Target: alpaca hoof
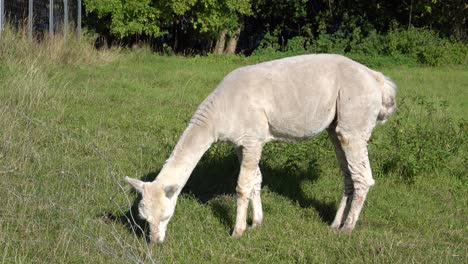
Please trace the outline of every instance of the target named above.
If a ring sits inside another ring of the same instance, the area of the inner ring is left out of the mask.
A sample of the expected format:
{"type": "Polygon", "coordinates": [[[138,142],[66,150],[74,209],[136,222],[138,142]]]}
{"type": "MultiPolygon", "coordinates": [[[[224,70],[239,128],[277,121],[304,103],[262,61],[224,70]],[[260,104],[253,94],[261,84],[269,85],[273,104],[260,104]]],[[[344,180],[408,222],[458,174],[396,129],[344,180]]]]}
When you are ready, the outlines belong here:
{"type": "Polygon", "coordinates": [[[256,229],[261,227],[262,223],[261,221],[253,221],[252,225],[251,226],[252,229],[256,229]]]}
{"type": "Polygon", "coordinates": [[[348,226],[344,226],[340,229],[339,230],[340,232],[346,234],[350,235],[352,233],[353,229],[353,227],[348,226]]]}
{"type": "Polygon", "coordinates": [[[261,224],[257,224],[253,223],[250,227],[250,229],[259,229],[261,226],[261,224]]]}
{"type": "Polygon", "coordinates": [[[334,224],[334,223],[330,225],[329,228],[333,230],[339,230],[340,229],[340,225],[338,224],[334,224]]]}
{"type": "Polygon", "coordinates": [[[235,239],[239,239],[242,235],[244,231],[245,230],[238,229],[234,229],[233,234],[232,232],[232,237],[235,239]]]}

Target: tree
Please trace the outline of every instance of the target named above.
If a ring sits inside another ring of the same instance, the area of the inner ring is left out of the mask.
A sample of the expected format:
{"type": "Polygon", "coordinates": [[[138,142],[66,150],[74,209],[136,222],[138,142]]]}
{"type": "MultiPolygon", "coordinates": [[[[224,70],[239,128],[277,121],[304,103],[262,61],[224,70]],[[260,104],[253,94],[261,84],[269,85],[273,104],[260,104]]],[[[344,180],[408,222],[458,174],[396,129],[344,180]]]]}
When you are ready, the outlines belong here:
{"type": "Polygon", "coordinates": [[[162,0],[158,1],[146,0],[85,0],[87,11],[96,13],[99,18],[110,17],[110,32],[120,38],[131,36],[137,34],[157,37],[170,34],[173,41],[172,49],[177,50],[182,29],[185,28],[185,31],[192,32],[206,36],[207,41],[216,42],[215,53],[222,53],[226,52],[231,53],[235,51],[240,32],[243,22],[243,16],[251,15],[251,5],[250,0],[162,0]]]}
{"type": "Polygon", "coordinates": [[[329,0],[83,0],[90,18],[99,17],[102,23],[94,23],[100,26],[104,24],[110,33],[120,39],[135,36],[150,38],[158,43],[162,43],[176,52],[195,52],[199,53],[212,52],[218,54],[235,52],[239,43],[245,49],[251,51],[260,44],[266,35],[269,42],[277,49],[285,50],[289,40],[294,38],[294,45],[311,45],[322,37],[322,43],[345,40],[349,42],[339,44],[346,50],[349,43],[357,42],[371,34],[383,34],[395,28],[427,27],[445,36],[455,36],[460,39],[467,40],[466,25],[466,13],[468,6],[461,0],[410,0],[396,1],[386,0],[349,0],[345,1],[329,0]]]}
{"type": "Polygon", "coordinates": [[[251,0],[199,0],[194,8],[194,12],[193,27],[203,33],[207,33],[215,42],[213,53],[217,54],[228,53],[234,53],[236,49],[239,37],[244,21],[243,17],[252,14],[251,4],[251,0]]]}
{"type": "Polygon", "coordinates": [[[165,24],[163,23],[161,10],[155,6],[152,0],[84,0],[84,3],[88,12],[94,12],[99,16],[97,18],[110,17],[110,32],[120,38],[138,34],[142,34],[157,37],[166,33],[160,28],[165,24]]]}

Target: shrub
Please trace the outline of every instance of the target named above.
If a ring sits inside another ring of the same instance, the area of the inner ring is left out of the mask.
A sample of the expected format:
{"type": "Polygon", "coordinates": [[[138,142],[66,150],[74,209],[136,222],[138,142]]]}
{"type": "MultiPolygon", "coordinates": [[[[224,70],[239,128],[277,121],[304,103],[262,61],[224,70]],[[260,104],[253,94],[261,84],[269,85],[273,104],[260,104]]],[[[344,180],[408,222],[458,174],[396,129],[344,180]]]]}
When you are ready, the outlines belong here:
{"type": "Polygon", "coordinates": [[[378,34],[376,30],[371,30],[367,36],[360,35],[360,31],[355,30],[353,33],[354,37],[350,44],[349,48],[351,53],[356,54],[373,55],[377,55],[382,54],[384,49],[383,45],[384,39],[383,41],[383,36],[378,34]]]}
{"type": "Polygon", "coordinates": [[[420,28],[400,29],[389,30],[383,41],[384,48],[383,53],[389,55],[395,56],[393,55],[403,54],[412,57],[422,64],[433,66],[452,64],[462,64],[466,63],[467,57],[467,45],[454,40],[440,38],[435,32],[427,29],[420,28]]]}
{"type": "Polygon", "coordinates": [[[413,183],[417,175],[425,175],[433,173],[438,173],[442,171],[453,171],[453,164],[458,158],[463,156],[467,139],[466,130],[468,124],[466,120],[454,120],[448,117],[449,115],[446,110],[446,102],[435,100],[431,100],[418,96],[413,97],[401,98],[399,101],[399,108],[389,124],[385,125],[385,131],[384,140],[380,141],[378,138],[372,139],[372,148],[375,148],[371,152],[376,160],[375,171],[381,171],[385,174],[395,175],[407,183],[413,183]]]}
{"type": "Polygon", "coordinates": [[[257,49],[254,51],[254,55],[272,55],[280,51],[285,51],[285,55],[289,55],[302,54],[306,52],[311,53],[334,53],[346,55],[350,57],[358,57],[368,65],[397,64],[397,65],[406,64],[412,65],[418,63],[431,66],[458,64],[467,64],[468,46],[464,43],[457,41],[439,37],[437,33],[431,30],[423,28],[413,28],[405,29],[395,26],[385,34],[380,34],[374,29],[364,29],[354,24],[350,30],[343,26],[339,28],[332,34],[327,31],[324,23],[319,25],[317,37],[313,38],[302,36],[296,36],[288,40],[285,49],[281,50],[278,40],[277,34],[272,34],[267,33],[257,49]],[[385,56],[384,60],[378,59],[385,56]]]}
{"type": "Polygon", "coordinates": [[[288,40],[285,49],[286,52],[299,53],[303,53],[306,51],[308,44],[309,40],[306,38],[302,36],[297,36],[288,40]]]}
{"type": "Polygon", "coordinates": [[[451,64],[466,64],[467,62],[468,47],[461,43],[454,43],[447,40],[443,40],[436,45],[430,45],[422,48],[417,54],[417,58],[420,63],[432,66],[437,66],[451,64]]]}
{"type": "Polygon", "coordinates": [[[272,35],[268,32],[267,32],[253,53],[255,55],[260,55],[271,54],[276,52],[280,50],[280,46],[278,43],[278,38],[272,35]]]}

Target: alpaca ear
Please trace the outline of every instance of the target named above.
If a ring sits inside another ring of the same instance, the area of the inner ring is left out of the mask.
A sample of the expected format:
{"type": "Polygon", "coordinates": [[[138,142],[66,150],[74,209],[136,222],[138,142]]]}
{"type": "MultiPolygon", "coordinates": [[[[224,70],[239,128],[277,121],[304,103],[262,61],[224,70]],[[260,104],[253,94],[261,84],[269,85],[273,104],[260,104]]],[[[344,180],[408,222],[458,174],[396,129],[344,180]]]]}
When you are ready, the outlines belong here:
{"type": "Polygon", "coordinates": [[[139,193],[143,193],[143,187],[145,183],[142,181],[135,179],[131,178],[127,176],[126,178],[125,176],[125,180],[136,189],[139,193]]]}
{"type": "Polygon", "coordinates": [[[164,186],[164,191],[167,198],[172,198],[175,193],[178,189],[178,186],[176,185],[170,185],[165,187],[164,186]]]}

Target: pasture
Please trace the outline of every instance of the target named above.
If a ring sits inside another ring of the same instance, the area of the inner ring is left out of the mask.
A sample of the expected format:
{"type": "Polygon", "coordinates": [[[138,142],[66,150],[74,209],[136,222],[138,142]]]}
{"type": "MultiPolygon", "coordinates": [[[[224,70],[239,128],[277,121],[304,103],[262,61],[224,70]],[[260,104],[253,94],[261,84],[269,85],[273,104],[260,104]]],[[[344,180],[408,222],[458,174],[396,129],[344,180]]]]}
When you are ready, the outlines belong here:
{"type": "MultiPolygon", "coordinates": [[[[397,111],[388,122],[375,129],[369,147],[370,158],[376,184],[370,191],[359,222],[351,235],[336,233],[328,228],[342,194],[343,181],[332,146],[325,133],[310,141],[295,144],[271,143],[266,146],[260,165],[264,176],[263,187],[264,224],[259,230],[248,230],[239,241],[229,237],[235,222],[235,183],[239,167],[234,150],[227,145],[216,145],[209,149],[193,173],[180,198],[173,218],[169,224],[165,244],[148,244],[134,221],[138,196],[124,181],[124,175],[152,181],[168,157],[196,107],[229,71],[241,66],[255,63],[261,59],[231,56],[190,58],[160,56],[142,50],[133,52],[92,53],[90,61],[63,61],[42,57],[4,58],[0,63],[0,259],[4,263],[209,263],[406,263],[410,262],[459,263],[468,261],[467,158],[468,72],[466,66],[424,67],[387,64],[372,66],[392,78],[398,86],[397,111]]],[[[135,220],[144,229],[144,223],[135,220]]]]}

